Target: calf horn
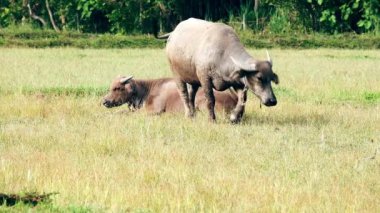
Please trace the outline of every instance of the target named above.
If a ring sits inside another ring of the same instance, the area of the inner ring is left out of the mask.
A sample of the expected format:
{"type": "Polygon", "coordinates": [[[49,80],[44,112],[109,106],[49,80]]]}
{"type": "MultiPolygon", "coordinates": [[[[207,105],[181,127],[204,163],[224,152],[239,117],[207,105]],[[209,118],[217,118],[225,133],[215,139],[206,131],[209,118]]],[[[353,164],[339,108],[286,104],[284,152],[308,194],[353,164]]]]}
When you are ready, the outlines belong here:
{"type": "Polygon", "coordinates": [[[231,56],[230,57],[234,64],[240,68],[241,69],[247,71],[256,71],[256,64],[252,63],[253,64],[241,63],[231,56]]]}
{"type": "Polygon", "coordinates": [[[133,78],[133,76],[128,76],[130,77],[122,77],[124,78],[120,79],[120,83],[123,84],[129,83],[127,82],[133,78]]]}

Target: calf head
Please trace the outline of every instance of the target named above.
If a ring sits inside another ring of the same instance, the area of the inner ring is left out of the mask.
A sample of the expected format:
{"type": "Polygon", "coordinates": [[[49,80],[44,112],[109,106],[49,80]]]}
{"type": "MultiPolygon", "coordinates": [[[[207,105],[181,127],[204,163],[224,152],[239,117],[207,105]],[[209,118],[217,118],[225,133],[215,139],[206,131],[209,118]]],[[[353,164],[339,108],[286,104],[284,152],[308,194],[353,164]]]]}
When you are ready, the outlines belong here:
{"type": "Polygon", "coordinates": [[[111,84],[109,91],[109,93],[105,96],[103,101],[103,105],[108,108],[115,107],[122,105],[122,104],[131,102],[133,100],[133,96],[134,94],[133,89],[131,83],[133,77],[129,77],[119,77],[114,80],[111,84]]]}
{"type": "Polygon", "coordinates": [[[265,106],[275,106],[277,103],[276,97],[272,88],[271,81],[278,85],[279,81],[278,75],[273,72],[272,67],[273,64],[268,52],[267,53],[267,60],[261,61],[257,61],[254,63],[246,64],[240,63],[235,59],[231,57],[232,61],[240,68],[239,75],[243,79],[244,83],[261,101],[265,106]]]}

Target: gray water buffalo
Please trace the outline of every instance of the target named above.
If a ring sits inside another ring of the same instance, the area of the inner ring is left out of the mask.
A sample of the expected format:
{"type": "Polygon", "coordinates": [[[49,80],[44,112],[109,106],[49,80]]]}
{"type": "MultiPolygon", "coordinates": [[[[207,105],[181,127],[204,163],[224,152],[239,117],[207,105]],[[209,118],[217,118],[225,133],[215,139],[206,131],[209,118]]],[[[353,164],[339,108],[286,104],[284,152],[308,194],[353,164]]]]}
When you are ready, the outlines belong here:
{"type": "Polygon", "coordinates": [[[210,120],[215,121],[215,115],[214,111],[215,101],[215,96],[213,90],[223,91],[231,87],[234,88],[238,96],[238,101],[230,116],[230,120],[235,123],[239,122],[244,112],[245,103],[247,98],[247,90],[250,89],[261,101],[266,106],[273,106],[278,103],[272,89],[271,82],[279,83],[278,77],[272,70],[273,63],[267,51],[267,60],[258,60],[249,55],[241,43],[236,33],[231,27],[221,23],[214,23],[192,18],[181,22],[171,33],[158,37],[161,38],[167,38],[166,53],[179,90],[181,98],[185,106],[185,111],[187,116],[194,116],[195,110],[194,102],[196,93],[200,85],[203,89],[207,101],[207,105],[210,120]],[[187,84],[191,85],[188,89],[187,84]]]}
{"type": "MultiPolygon", "coordinates": [[[[157,114],[165,112],[175,112],[184,111],[184,106],[179,95],[176,84],[173,78],[167,78],[148,80],[135,80],[131,77],[117,77],[111,84],[108,94],[103,98],[103,105],[109,108],[119,106],[123,104],[128,104],[129,108],[133,110],[144,107],[148,113],[157,114]]],[[[221,111],[230,112],[235,106],[238,100],[237,94],[230,90],[229,91],[219,92],[215,92],[216,104],[216,108],[221,111]]],[[[206,102],[203,91],[200,89],[195,99],[195,104],[196,108],[206,108],[206,102]]]]}

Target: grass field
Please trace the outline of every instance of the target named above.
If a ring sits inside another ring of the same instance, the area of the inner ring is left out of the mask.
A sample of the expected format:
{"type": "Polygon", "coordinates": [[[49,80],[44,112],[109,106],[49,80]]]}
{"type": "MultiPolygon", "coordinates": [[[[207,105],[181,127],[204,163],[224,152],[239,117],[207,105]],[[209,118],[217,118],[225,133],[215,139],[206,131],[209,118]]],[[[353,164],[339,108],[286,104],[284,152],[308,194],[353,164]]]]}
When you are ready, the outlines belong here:
{"type": "MultiPolygon", "coordinates": [[[[41,211],[101,211],[176,212],[299,212],[380,212],[380,51],[319,49],[315,50],[271,50],[275,72],[280,76],[280,85],[274,86],[279,104],[273,108],[260,108],[258,100],[250,93],[244,120],[241,125],[231,125],[223,114],[217,114],[219,120],[215,125],[208,122],[206,113],[200,112],[194,120],[187,120],[183,114],[167,114],[160,116],[151,116],[142,111],[134,113],[120,114],[116,112],[126,108],[106,109],[100,105],[101,98],[113,78],[119,74],[133,75],[137,78],[157,78],[171,75],[164,51],[157,49],[110,49],[106,50],[66,49],[16,49],[1,48],[0,53],[0,193],[41,192],[58,192],[52,203],[35,207],[41,211]]],[[[0,207],[0,211],[24,211],[29,207],[20,205],[12,208],[0,207]]],[[[264,58],[266,50],[249,50],[255,56],[264,58]]]]}

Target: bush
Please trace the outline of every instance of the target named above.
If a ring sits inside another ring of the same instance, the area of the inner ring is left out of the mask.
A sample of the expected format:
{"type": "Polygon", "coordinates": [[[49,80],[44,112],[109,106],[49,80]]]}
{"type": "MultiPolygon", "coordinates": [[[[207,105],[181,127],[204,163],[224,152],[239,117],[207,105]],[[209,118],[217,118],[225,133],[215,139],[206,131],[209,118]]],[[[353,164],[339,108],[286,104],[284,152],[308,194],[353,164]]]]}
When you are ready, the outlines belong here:
{"type": "MultiPolygon", "coordinates": [[[[96,48],[164,48],[166,41],[157,39],[150,35],[138,35],[132,36],[104,34],[90,34],[74,32],[67,32],[57,33],[51,30],[33,30],[21,28],[19,29],[13,28],[11,29],[0,29],[0,46],[9,47],[31,47],[35,48],[58,47],[96,48]]],[[[330,48],[344,48],[367,49],[380,49],[380,36],[365,34],[361,35],[353,34],[340,34],[336,35],[314,34],[285,33],[286,31],[279,34],[265,33],[259,34],[249,30],[236,30],[242,42],[246,47],[255,48],[317,48],[321,47],[330,48]]],[[[277,28],[281,31],[280,24],[278,24],[277,28]]]]}

